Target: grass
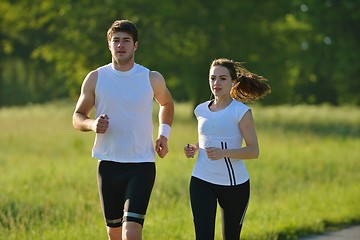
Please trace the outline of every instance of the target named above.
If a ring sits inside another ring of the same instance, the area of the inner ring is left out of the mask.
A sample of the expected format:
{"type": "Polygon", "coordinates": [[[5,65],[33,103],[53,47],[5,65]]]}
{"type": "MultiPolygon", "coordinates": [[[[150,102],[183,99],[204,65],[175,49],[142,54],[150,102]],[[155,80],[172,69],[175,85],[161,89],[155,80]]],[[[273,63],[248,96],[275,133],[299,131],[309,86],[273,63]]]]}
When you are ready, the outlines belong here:
{"type": "MultiPolygon", "coordinates": [[[[242,233],[242,239],[293,239],[313,233],[319,233],[331,228],[360,223],[360,206],[357,201],[360,197],[360,109],[355,107],[307,106],[290,106],[264,107],[252,105],[261,151],[259,159],[246,162],[251,178],[251,198],[242,233]]],[[[45,239],[107,239],[97,191],[96,173],[97,161],[89,156],[95,134],[77,132],[72,128],[71,119],[74,103],[64,102],[0,109],[0,122],[1,126],[0,141],[0,239],[45,239]]],[[[189,104],[177,103],[175,120],[171,135],[170,152],[166,159],[157,159],[157,176],[147,215],[144,230],[144,239],[164,239],[185,240],[194,239],[194,233],[188,191],[188,185],[194,160],[185,158],[182,149],[187,142],[196,143],[196,121],[190,114],[192,110],[189,104]]],[[[221,239],[220,215],[218,218],[216,233],[217,239],[221,239]]]]}

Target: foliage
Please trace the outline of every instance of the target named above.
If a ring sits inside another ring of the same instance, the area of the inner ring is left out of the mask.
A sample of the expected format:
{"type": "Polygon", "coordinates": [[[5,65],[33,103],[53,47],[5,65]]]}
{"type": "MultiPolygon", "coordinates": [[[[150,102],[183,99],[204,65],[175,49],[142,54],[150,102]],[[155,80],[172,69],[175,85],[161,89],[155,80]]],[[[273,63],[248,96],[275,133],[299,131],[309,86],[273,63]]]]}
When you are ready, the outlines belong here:
{"type": "MultiPolygon", "coordinates": [[[[337,227],[360,222],[360,206],[357,201],[360,197],[359,152],[357,146],[360,146],[360,111],[357,107],[305,106],[285,106],[267,107],[254,105],[252,107],[260,144],[261,154],[259,159],[245,162],[251,177],[251,197],[243,228],[242,239],[297,239],[297,237],[325,231],[329,227],[337,227]]],[[[0,240],[35,239],[43,240],[52,239],[106,239],[106,233],[97,191],[96,173],[97,161],[90,158],[90,151],[94,138],[94,134],[75,131],[71,125],[71,116],[75,103],[59,102],[50,104],[5,108],[0,109],[0,121],[2,125],[2,132],[0,136],[0,183],[0,240]]],[[[163,159],[157,159],[157,176],[144,227],[144,239],[161,239],[182,240],[195,239],[188,193],[188,186],[194,160],[185,158],[182,150],[186,143],[193,143],[197,141],[196,121],[185,114],[192,110],[189,103],[176,103],[176,114],[169,144],[170,148],[169,155],[163,159]]],[[[216,234],[217,239],[221,239],[220,211],[217,220],[216,234]]],[[[154,110],[154,121],[158,116],[154,110]]]]}
{"type": "Polygon", "coordinates": [[[360,73],[360,69],[357,64],[360,54],[359,40],[360,4],[357,0],[335,0],[317,1],[313,0],[269,1],[252,0],[230,1],[200,0],[158,0],[148,1],[144,0],[124,1],[107,0],[102,2],[91,0],[72,1],[68,0],[59,1],[23,0],[19,1],[3,0],[0,4],[0,55],[0,105],[17,105],[32,102],[43,102],[59,98],[69,97],[74,98],[78,95],[80,85],[87,72],[110,61],[110,55],[107,49],[105,33],[115,19],[131,19],[138,27],[140,32],[139,47],[136,58],[137,62],[161,72],[165,77],[175,99],[179,101],[191,100],[195,104],[210,97],[207,81],[209,64],[214,58],[225,57],[244,62],[247,68],[269,79],[272,87],[272,94],[263,100],[263,104],[298,103],[360,104],[360,97],[356,90],[360,88],[357,77],[360,73]]]}

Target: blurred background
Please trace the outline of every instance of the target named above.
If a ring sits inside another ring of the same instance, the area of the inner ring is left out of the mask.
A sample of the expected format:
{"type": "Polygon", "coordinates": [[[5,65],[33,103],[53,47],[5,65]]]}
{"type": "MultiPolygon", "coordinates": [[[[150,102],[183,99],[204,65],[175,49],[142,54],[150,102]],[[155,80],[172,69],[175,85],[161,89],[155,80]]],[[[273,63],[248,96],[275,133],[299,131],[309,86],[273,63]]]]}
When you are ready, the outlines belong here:
{"type": "MultiPolygon", "coordinates": [[[[88,72],[111,61],[111,56],[107,46],[106,31],[116,19],[129,19],[137,25],[139,32],[139,47],[136,54],[136,62],[163,74],[176,102],[175,123],[172,129],[169,156],[157,162],[157,176],[147,215],[144,239],[195,239],[188,193],[188,185],[194,161],[183,156],[183,145],[197,142],[197,123],[192,114],[195,104],[209,99],[208,74],[210,64],[214,58],[224,57],[245,63],[246,68],[267,78],[272,88],[271,94],[252,106],[257,127],[261,152],[259,160],[246,162],[251,176],[252,195],[241,238],[249,240],[261,239],[278,240],[291,239],[360,223],[360,93],[360,0],[124,0],[0,0],[0,197],[0,240],[34,239],[38,240],[59,239],[103,239],[106,234],[97,192],[96,171],[97,161],[91,160],[90,151],[95,134],[83,134],[73,129],[71,118],[81,84],[88,72]]],[[[221,224],[217,219],[217,239],[221,238],[221,224]]],[[[154,104],[154,119],[157,119],[157,104],[154,104]]],[[[155,137],[158,121],[154,121],[155,137]]]]}
{"type": "Polygon", "coordinates": [[[208,99],[210,94],[207,75],[210,63],[215,58],[224,57],[243,62],[248,69],[269,79],[273,92],[261,102],[265,105],[292,104],[305,104],[360,105],[360,63],[360,0],[278,0],[274,1],[248,0],[216,1],[212,0],[106,0],[102,1],[92,0],[1,0],[0,8],[0,106],[23,105],[29,103],[41,103],[56,99],[77,98],[82,81],[88,72],[112,61],[107,47],[106,32],[115,19],[129,19],[137,25],[139,32],[139,48],[136,55],[136,62],[162,73],[176,101],[189,101],[195,104],[208,99]]]}

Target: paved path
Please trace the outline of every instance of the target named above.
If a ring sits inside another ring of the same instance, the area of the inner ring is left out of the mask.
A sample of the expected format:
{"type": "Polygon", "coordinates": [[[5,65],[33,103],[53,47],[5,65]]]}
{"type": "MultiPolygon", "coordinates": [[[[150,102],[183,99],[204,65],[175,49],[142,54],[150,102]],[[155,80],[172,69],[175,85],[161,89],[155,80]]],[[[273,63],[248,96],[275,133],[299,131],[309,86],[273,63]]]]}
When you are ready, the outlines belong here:
{"type": "Polygon", "coordinates": [[[301,238],[300,240],[360,240],[360,225],[358,226],[354,226],[346,228],[342,230],[330,232],[325,233],[321,235],[310,236],[305,238],[301,238]]]}

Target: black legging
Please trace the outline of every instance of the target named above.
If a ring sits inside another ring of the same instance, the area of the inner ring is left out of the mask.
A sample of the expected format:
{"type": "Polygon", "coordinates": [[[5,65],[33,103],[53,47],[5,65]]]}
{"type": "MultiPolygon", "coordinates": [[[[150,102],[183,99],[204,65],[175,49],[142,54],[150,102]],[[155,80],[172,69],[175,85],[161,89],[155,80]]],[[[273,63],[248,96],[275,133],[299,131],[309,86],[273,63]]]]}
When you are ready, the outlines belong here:
{"type": "Polygon", "coordinates": [[[214,240],[217,200],[221,208],[222,216],[223,236],[224,240],[236,240],[240,239],[240,234],[243,220],[249,200],[250,192],[250,181],[248,181],[239,185],[231,186],[225,186],[213,184],[194,177],[192,177],[190,183],[190,197],[194,221],[196,236],[197,240],[214,240]]]}

